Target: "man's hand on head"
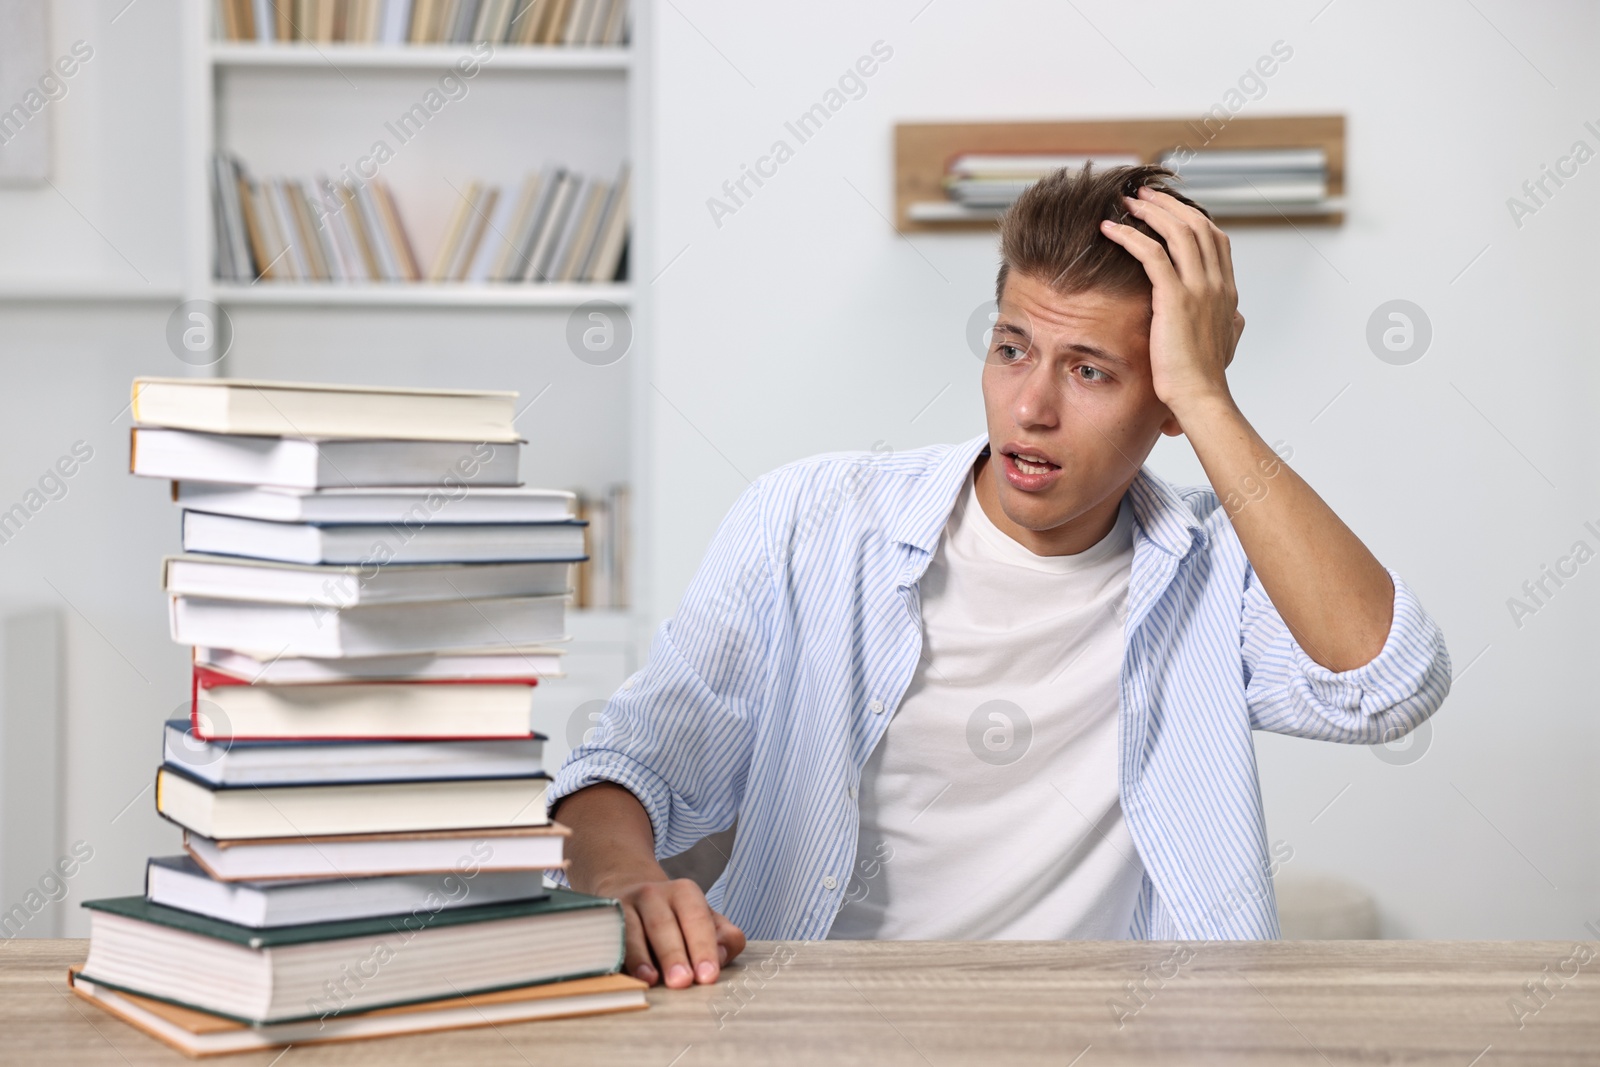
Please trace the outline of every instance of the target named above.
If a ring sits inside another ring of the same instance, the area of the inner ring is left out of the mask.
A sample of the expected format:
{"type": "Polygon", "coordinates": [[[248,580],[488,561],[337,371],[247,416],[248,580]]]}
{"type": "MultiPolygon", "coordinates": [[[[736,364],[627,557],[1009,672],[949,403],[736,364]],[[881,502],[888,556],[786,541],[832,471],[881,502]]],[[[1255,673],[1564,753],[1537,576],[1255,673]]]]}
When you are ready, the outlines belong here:
{"type": "Polygon", "coordinates": [[[1231,401],[1225,374],[1245,323],[1237,308],[1237,294],[1228,236],[1201,212],[1166,193],[1142,186],[1137,197],[1123,197],[1128,212],[1155,230],[1165,241],[1167,247],[1134,227],[1107,220],[1101,224],[1103,232],[1141,262],[1152,285],[1152,318],[1150,330],[1150,361],[1154,390],[1182,424],[1185,409],[1214,400],[1231,401]]]}

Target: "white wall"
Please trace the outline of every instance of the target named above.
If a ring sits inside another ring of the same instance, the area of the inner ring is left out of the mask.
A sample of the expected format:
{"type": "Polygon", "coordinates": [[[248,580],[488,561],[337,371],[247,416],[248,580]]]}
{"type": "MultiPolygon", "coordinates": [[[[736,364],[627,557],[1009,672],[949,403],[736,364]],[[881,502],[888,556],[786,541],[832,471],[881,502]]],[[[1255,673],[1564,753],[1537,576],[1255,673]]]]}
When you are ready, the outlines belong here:
{"type": "MultiPolygon", "coordinates": [[[[657,312],[653,470],[657,507],[648,530],[657,614],[670,613],[717,522],[750,477],[805,454],[889,442],[898,449],[966,437],[983,429],[977,362],[962,341],[967,315],[993,292],[994,242],[981,236],[896,235],[884,218],[892,215],[891,129],[895,121],[1193,115],[1212,105],[1278,39],[1295,51],[1243,114],[1344,112],[1348,117],[1350,214],[1344,227],[1240,231],[1233,246],[1247,327],[1233,377],[1238,398],[1266,437],[1293,445],[1293,462],[1386,562],[1406,577],[1444,627],[1459,672],[1474,661],[1439,716],[1427,754],[1408,766],[1385,764],[1371,750],[1264,737],[1258,746],[1271,835],[1293,843],[1297,869],[1340,872],[1376,893],[1386,934],[1423,937],[1571,937],[1600,912],[1593,700],[1588,682],[1600,578],[1583,572],[1519,631],[1504,601],[1581,536],[1584,519],[1600,519],[1592,474],[1594,244],[1600,162],[1591,164],[1518,231],[1503,201],[1580,137],[1600,146],[1581,120],[1600,120],[1591,55],[1598,19],[1592,6],[1428,3],[1401,7],[1340,3],[1193,5],[1050,4],[1021,0],[753,5],[721,0],[678,0],[658,8],[656,237],[662,264],[686,248],[648,294],[657,312]],[[895,55],[746,205],[716,226],[704,202],[768,148],[847,66],[881,39],[895,55]],[[1436,327],[1432,351],[1411,367],[1381,364],[1362,339],[1370,311],[1397,296],[1420,303],[1436,327]]],[[[1164,444],[1152,464],[1182,482],[1203,479],[1186,445],[1164,444]]]]}
{"type": "MultiPolygon", "coordinates": [[[[20,937],[87,932],[78,900],[139,892],[144,856],[174,851],[178,834],[155,815],[150,790],[159,758],[159,725],[184,699],[185,652],[168,639],[157,562],[176,542],[176,516],[161,485],[127,475],[128,388],[134,374],[183,372],[163,341],[169,304],[156,299],[121,303],[0,301],[0,414],[0,509],[19,502],[53,463],[83,440],[94,454],[68,481],[66,495],[45,505],[0,550],[0,610],[9,615],[37,608],[58,608],[65,617],[64,831],[60,857],[71,859],[71,843],[82,840],[93,854],[67,882],[68,896],[33,918],[20,937]]],[[[95,54],[70,81],[67,97],[49,106],[56,122],[54,188],[0,189],[0,287],[70,285],[175,291],[182,269],[176,10],[171,4],[137,4],[112,23],[123,3],[52,3],[52,57],[65,53],[76,40],[88,41],[95,54]]],[[[36,884],[49,871],[6,871],[7,885],[36,884]]],[[[5,707],[6,716],[37,714],[46,709],[5,707]]],[[[28,819],[29,810],[7,810],[0,819],[28,819]]],[[[0,763],[28,758],[25,753],[5,753],[0,763]]]]}

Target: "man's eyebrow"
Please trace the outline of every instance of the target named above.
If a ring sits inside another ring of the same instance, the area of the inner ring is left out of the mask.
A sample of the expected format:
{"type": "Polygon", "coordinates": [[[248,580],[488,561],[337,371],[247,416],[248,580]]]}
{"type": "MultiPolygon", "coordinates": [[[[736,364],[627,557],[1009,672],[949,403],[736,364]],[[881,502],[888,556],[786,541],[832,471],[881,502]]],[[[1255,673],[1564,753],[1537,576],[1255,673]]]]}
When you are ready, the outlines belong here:
{"type": "MultiPolygon", "coordinates": [[[[1083,353],[1123,367],[1131,366],[1129,361],[1118,355],[1095,345],[1073,342],[1058,346],[1058,351],[1083,353]]],[[[992,333],[1018,337],[1024,339],[1031,345],[1031,336],[1019,326],[1009,322],[999,321],[992,328],[992,333]]]]}
{"type": "Polygon", "coordinates": [[[1127,360],[1116,354],[1097,346],[1079,343],[1070,343],[1059,346],[1060,351],[1080,352],[1123,367],[1131,366],[1127,360]]]}

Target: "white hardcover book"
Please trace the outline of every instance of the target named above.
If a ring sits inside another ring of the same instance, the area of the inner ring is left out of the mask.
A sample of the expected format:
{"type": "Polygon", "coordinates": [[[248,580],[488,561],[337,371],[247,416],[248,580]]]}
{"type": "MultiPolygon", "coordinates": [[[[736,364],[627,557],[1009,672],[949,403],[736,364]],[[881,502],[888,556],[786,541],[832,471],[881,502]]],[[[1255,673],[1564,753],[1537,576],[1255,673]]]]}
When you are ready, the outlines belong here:
{"type": "Polygon", "coordinates": [[[564,867],[564,840],[570,831],[556,822],[541,827],[369,835],[332,835],[310,839],[296,835],[281,839],[217,840],[186,831],[183,848],[213,877],[223,881],[372,876],[399,873],[447,872],[459,869],[467,860],[475,861],[481,871],[538,870],[564,867]]]}
{"type": "Polygon", "coordinates": [[[444,487],[332,489],[311,490],[272,486],[243,486],[202,482],[178,482],[175,491],[175,504],[190,510],[283,522],[428,524],[433,523],[529,523],[561,521],[575,517],[575,494],[568,490],[482,487],[466,485],[444,487]]]}
{"type": "Polygon", "coordinates": [[[332,780],[367,781],[529,776],[543,771],[543,737],[478,739],[432,738],[375,741],[351,739],[286,740],[205,739],[195,736],[189,719],[169,719],[164,728],[163,762],[180,767],[204,781],[220,785],[290,784],[332,780]]]}
{"type": "Polygon", "coordinates": [[[565,562],[524,562],[486,563],[310,565],[222,556],[186,555],[165,557],[163,572],[164,590],[171,595],[308,605],[342,606],[504,596],[567,594],[570,590],[570,564],[565,562]]]}
{"type": "Polygon", "coordinates": [[[393,524],[333,524],[287,523],[187,511],[183,513],[182,541],[185,552],[245,557],[304,564],[361,565],[371,568],[400,564],[548,561],[576,562],[584,557],[583,527],[577,519],[553,523],[495,524],[425,524],[399,528],[393,524]]]}
{"type": "Polygon", "coordinates": [[[361,681],[471,680],[564,677],[564,649],[534,644],[530,646],[327,659],[281,655],[271,652],[253,653],[236,649],[202,646],[194,648],[194,665],[233,676],[245,682],[290,685],[361,681]]]}
{"type": "Polygon", "coordinates": [[[305,879],[227,882],[211,878],[189,855],[153,857],[147,861],[145,897],[151,902],[239,925],[259,929],[390,915],[402,916],[425,909],[432,911],[548,897],[541,871],[476,872],[469,880],[457,874],[404,874],[348,879],[305,879]]]}
{"type": "Polygon", "coordinates": [[[548,823],[544,801],[550,780],[543,775],[514,778],[225,787],[206,784],[173,767],[164,766],[157,773],[155,792],[158,812],[183,828],[214,839],[236,839],[468,829],[496,826],[534,826],[548,823]]]}
{"type": "Polygon", "coordinates": [[[362,606],[329,610],[320,606],[289,605],[182,596],[170,598],[170,626],[173,639],[180,644],[224,647],[295,656],[334,658],[519,646],[564,639],[565,596],[513,597],[362,606]]]}
{"type": "Polygon", "coordinates": [[[517,482],[518,444],[513,442],[333,439],[232,435],[134,426],[131,432],[130,468],[133,474],[166,479],[273,485],[300,488],[403,486],[449,486],[465,482],[487,486],[514,486],[517,482]]]}

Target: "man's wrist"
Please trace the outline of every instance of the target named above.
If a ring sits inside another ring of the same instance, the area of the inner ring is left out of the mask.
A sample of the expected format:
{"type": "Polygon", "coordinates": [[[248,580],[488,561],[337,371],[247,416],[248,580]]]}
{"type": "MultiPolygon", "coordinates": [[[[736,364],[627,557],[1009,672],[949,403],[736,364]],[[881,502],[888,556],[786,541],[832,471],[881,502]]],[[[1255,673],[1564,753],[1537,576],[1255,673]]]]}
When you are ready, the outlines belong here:
{"type": "Polygon", "coordinates": [[[1177,420],[1184,434],[1193,442],[1194,437],[1213,426],[1234,422],[1243,418],[1242,414],[1230,393],[1225,386],[1175,396],[1164,402],[1177,420]]]}
{"type": "Polygon", "coordinates": [[[630,887],[650,882],[665,882],[671,879],[662,867],[652,860],[649,864],[631,864],[625,867],[611,868],[591,879],[586,892],[597,896],[617,898],[630,887]]]}

